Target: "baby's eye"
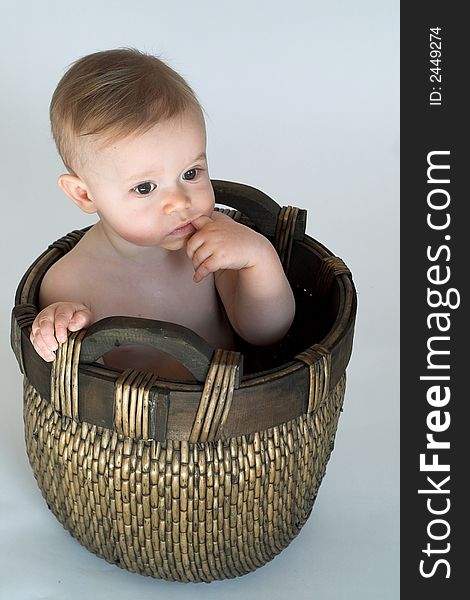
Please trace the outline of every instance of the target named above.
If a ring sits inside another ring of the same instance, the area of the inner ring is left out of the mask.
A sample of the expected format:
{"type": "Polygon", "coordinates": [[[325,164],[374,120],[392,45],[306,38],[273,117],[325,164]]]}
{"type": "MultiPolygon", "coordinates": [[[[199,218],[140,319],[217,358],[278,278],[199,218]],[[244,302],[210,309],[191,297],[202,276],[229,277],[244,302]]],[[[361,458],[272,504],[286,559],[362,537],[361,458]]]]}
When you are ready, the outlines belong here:
{"type": "Polygon", "coordinates": [[[156,187],[156,185],[150,182],[145,182],[140,184],[133,188],[131,189],[134,191],[138,194],[141,195],[147,195],[151,193],[156,187]]]}
{"type": "Polygon", "coordinates": [[[199,169],[193,168],[184,173],[183,178],[186,180],[193,180],[197,175],[199,169]]]}

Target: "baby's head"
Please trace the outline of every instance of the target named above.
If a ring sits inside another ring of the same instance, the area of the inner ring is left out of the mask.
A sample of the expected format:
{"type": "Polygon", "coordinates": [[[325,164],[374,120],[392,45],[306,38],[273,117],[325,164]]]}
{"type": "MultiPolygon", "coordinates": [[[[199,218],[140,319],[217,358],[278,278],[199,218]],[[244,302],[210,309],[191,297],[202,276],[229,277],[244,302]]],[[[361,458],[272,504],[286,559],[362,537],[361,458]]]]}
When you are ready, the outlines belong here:
{"type": "Polygon", "coordinates": [[[50,106],[50,115],[52,132],[59,153],[69,173],[76,174],[85,163],[90,142],[105,146],[134,134],[144,133],[157,124],[182,114],[191,109],[202,115],[202,109],[193,91],[181,76],[159,59],[134,49],[123,48],[93,53],[77,60],[62,77],[53,95],[50,106]]]}
{"type": "Polygon", "coordinates": [[[70,173],[59,176],[59,187],[86,213],[98,213],[102,226],[108,234],[137,246],[159,246],[168,250],[181,249],[193,230],[191,222],[202,215],[211,216],[214,205],[214,195],[207,167],[205,125],[201,107],[192,90],[181,77],[157,58],[129,49],[118,49],[92,54],[76,61],[60,81],[51,101],[51,119],[53,135],[60,155],[70,173]]]}

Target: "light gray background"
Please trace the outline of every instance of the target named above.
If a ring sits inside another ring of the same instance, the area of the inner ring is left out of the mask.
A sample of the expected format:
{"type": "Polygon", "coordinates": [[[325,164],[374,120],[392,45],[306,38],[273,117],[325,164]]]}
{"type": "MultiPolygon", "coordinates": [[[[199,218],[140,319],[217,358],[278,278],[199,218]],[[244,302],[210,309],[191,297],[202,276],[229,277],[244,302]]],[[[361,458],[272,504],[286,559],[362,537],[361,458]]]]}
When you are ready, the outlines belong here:
{"type": "Polygon", "coordinates": [[[0,1],[2,239],[1,333],[0,504],[0,595],[2,599],[148,598],[320,599],[398,599],[398,367],[398,169],[399,151],[398,106],[399,6],[394,0],[318,1],[222,1],[174,2],[155,0],[127,1],[0,1]],[[268,565],[240,579],[206,585],[172,584],[131,574],[109,565],[83,549],[55,520],[44,503],[28,465],[23,442],[21,377],[9,345],[9,319],[16,285],[29,264],[53,240],[71,230],[92,223],[55,186],[62,167],[50,137],[47,108],[54,88],[69,63],[86,53],[120,46],[132,46],[157,54],[184,75],[197,92],[208,113],[209,158],[212,177],[243,182],[263,190],[282,204],[291,204],[309,209],[308,232],[344,259],[353,272],[358,292],[359,310],[345,406],[338,429],[336,445],[312,515],[295,541],[268,565]]]}

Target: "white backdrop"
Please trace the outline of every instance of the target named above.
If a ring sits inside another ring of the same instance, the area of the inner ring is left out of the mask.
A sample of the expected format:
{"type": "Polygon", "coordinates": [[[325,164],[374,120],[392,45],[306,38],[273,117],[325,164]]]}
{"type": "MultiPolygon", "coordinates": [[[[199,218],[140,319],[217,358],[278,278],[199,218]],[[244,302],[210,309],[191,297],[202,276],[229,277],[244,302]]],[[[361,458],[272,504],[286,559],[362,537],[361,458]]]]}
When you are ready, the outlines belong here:
{"type": "Polygon", "coordinates": [[[264,598],[394,600],[398,598],[398,418],[398,309],[399,31],[399,3],[393,0],[277,1],[136,1],[0,0],[1,122],[0,161],[3,210],[1,312],[1,380],[4,389],[0,425],[0,598],[16,599],[137,598],[264,598]],[[16,285],[29,264],[49,243],[69,231],[94,222],[75,207],[58,188],[55,181],[63,169],[50,136],[47,109],[53,89],[69,64],[89,52],[128,45],[159,55],[184,76],[197,93],[208,114],[208,148],[211,177],[242,182],[261,189],[283,205],[290,204],[308,209],[308,232],[344,259],[354,274],[359,303],[354,350],[349,369],[348,389],[335,447],[311,517],[294,542],[268,565],[240,579],[206,585],[171,584],[127,573],[88,553],[61,527],[47,509],[31,473],[24,450],[21,377],[9,345],[9,321],[16,285]]]}

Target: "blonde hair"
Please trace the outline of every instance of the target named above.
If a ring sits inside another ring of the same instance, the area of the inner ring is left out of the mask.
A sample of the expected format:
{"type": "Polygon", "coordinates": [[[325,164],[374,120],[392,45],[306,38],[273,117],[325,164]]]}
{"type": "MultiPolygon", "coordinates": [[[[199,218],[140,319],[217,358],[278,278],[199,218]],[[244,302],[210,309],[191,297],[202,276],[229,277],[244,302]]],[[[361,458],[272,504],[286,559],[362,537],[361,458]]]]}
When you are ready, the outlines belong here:
{"type": "Polygon", "coordinates": [[[159,59],[133,48],[120,48],[95,53],[85,56],[74,62],[59,82],[51,99],[50,110],[51,129],[59,154],[68,170],[74,174],[73,165],[80,161],[78,141],[85,136],[97,136],[105,145],[134,133],[143,133],[159,122],[180,115],[190,108],[196,108],[202,115],[202,108],[194,92],[180,75],[159,59]]]}

